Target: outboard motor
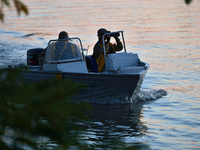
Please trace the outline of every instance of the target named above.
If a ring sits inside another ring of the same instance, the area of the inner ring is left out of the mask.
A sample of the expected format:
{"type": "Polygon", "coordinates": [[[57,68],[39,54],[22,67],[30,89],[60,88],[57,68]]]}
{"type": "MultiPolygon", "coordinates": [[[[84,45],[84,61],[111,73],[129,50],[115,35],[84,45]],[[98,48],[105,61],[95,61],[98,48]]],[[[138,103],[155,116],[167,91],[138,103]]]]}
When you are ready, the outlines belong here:
{"type": "Polygon", "coordinates": [[[42,48],[36,48],[32,49],[29,49],[27,52],[27,65],[38,66],[39,65],[38,58],[39,54],[45,49],[42,48]]]}

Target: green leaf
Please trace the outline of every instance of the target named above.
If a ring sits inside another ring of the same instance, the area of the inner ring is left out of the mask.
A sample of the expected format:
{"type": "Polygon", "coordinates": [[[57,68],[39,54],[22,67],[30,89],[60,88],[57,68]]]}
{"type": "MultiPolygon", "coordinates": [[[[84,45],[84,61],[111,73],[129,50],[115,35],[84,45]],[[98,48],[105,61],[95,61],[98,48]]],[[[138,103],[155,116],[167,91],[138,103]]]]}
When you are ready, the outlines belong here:
{"type": "Polygon", "coordinates": [[[6,4],[8,6],[10,6],[9,0],[1,0],[3,6],[3,4],[6,4]]]}
{"type": "Polygon", "coordinates": [[[17,12],[19,16],[22,10],[26,15],[28,15],[28,10],[25,4],[24,5],[21,1],[17,0],[14,0],[15,7],[17,11],[17,12]]]}
{"type": "Polygon", "coordinates": [[[1,8],[0,11],[0,19],[3,23],[4,19],[4,15],[1,8]]]}
{"type": "Polygon", "coordinates": [[[193,1],[191,0],[185,0],[186,5],[187,4],[189,4],[193,1]]]}

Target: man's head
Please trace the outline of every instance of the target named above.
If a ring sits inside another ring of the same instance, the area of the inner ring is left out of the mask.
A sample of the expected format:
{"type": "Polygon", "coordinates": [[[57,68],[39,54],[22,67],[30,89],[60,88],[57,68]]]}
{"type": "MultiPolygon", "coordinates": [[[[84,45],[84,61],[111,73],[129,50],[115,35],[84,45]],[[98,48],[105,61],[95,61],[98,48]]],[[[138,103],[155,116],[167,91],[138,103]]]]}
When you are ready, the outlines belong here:
{"type": "Polygon", "coordinates": [[[100,37],[104,36],[102,35],[109,32],[110,31],[108,31],[104,28],[100,28],[97,32],[97,36],[100,37]]]}
{"type": "Polygon", "coordinates": [[[58,39],[63,39],[68,38],[68,33],[64,31],[61,31],[59,34],[58,39]]]}

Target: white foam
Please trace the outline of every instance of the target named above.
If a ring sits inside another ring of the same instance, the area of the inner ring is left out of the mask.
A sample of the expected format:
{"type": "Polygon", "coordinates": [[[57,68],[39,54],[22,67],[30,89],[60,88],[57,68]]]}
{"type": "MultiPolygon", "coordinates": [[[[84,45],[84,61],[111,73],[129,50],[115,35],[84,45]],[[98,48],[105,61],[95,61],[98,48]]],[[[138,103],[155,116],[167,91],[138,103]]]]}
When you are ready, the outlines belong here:
{"type": "Polygon", "coordinates": [[[133,100],[139,101],[137,100],[142,101],[151,100],[155,100],[167,95],[167,91],[166,91],[162,89],[152,89],[154,90],[146,91],[142,90],[135,94],[135,99],[133,100]]]}
{"type": "Polygon", "coordinates": [[[99,99],[84,99],[83,102],[87,102],[97,104],[127,104],[134,103],[138,101],[144,101],[151,100],[155,100],[167,95],[167,91],[166,91],[162,89],[154,89],[149,91],[145,91],[143,90],[139,91],[133,95],[130,99],[128,97],[124,99],[113,98],[107,97],[99,99]]]}

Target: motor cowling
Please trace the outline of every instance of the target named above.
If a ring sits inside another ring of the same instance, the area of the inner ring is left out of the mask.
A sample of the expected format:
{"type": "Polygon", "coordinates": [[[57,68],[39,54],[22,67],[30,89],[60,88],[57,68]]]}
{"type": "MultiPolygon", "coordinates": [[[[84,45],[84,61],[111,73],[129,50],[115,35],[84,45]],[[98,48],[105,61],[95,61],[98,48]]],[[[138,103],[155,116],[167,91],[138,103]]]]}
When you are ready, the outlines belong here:
{"type": "Polygon", "coordinates": [[[40,53],[45,49],[42,48],[35,48],[33,49],[29,49],[27,52],[27,65],[38,66],[39,64],[38,58],[40,53]]]}

